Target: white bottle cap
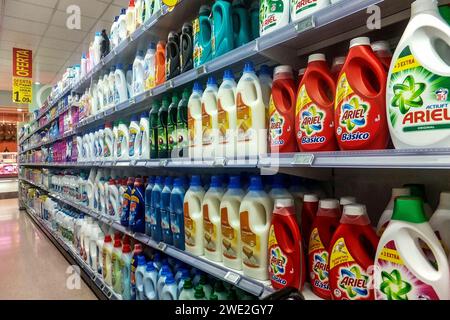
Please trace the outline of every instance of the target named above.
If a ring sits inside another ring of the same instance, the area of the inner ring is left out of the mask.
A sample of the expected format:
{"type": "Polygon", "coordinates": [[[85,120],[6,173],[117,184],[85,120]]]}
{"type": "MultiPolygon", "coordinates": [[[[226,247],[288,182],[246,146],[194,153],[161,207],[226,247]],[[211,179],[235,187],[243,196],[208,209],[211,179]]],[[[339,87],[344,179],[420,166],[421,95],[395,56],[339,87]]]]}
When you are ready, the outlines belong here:
{"type": "Polygon", "coordinates": [[[319,204],[320,208],[325,209],[334,209],[338,208],[339,204],[338,200],[334,199],[322,199],[324,200],[320,200],[319,204]]]}
{"type": "Polygon", "coordinates": [[[292,67],[288,65],[279,65],[281,66],[277,66],[274,70],[274,75],[282,73],[286,73],[293,74],[292,67]]]}
{"type": "Polygon", "coordinates": [[[275,202],[275,208],[286,208],[293,207],[294,205],[294,203],[292,199],[288,198],[284,198],[280,199],[276,199],[275,202]]]}
{"type": "Polygon", "coordinates": [[[355,204],[345,205],[343,210],[344,215],[353,216],[361,216],[366,215],[366,209],[365,205],[355,204]]]}
{"type": "Polygon", "coordinates": [[[340,205],[345,206],[350,204],[354,204],[356,203],[356,199],[355,197],[345,196],[346,197],[341,197],[340,200],[340,205]]]}
{"type": "Polygon", "coordinates": [[[304,197],[303,201],[306,202],[317,202],[319,200],[317,195],[315,194],[305,194],[304,197]]]}
{"type": "Polygon", "coordinates": [[[372,49],[374,52],[381,51],[390,51],[389,43],[386,41],[376,41],[371,44],[372,49]]]}
{"type": "Polygon", "coordinates": [[[443,206],[445,208],[450,208],[450,191],[440,192],[440,198],[439,207],[443,206]]]}
{"type": "Polygon", "coordinates": [[[437,2],[436,0],[417,0],[411,4],[411,17],[423,12],[430,11],[436,12],[438,11],[437,2]]]}
{"type": "Polygon", "coordinates": [[[351,40],[350,44],[350,48],[357,46],[369,46],[371,45],[370,40],[368,37],[359,37],[351,40]]]}
{"type": "Polygon", "coordinates": [[[410,194],[410,189],[408,188],[393,188],[392,191],[392,197],[395,198],[399,197],[400,196],[409,196],[410,194]]]}
{"type": "Polygon", "coordinates": [[[340,57],[335,57],[333,61],[333,66],[336,65],[343,65],[345,63],[346,57],[344,56],[338,56],[340,57]]]}
{"type": "Polygon", "coordinates": [[[326,58],[324,54],[318,53],[316,54],[311,54],[308,58],[308,63],[314,62],[317,61],[326,61],[326,58]]]}
{"type": "Polygon", "coordinates": [[[306,68],[301,68],[298,73],[299,76],[303,76],[305,74],[306,70],[306,68]]]}

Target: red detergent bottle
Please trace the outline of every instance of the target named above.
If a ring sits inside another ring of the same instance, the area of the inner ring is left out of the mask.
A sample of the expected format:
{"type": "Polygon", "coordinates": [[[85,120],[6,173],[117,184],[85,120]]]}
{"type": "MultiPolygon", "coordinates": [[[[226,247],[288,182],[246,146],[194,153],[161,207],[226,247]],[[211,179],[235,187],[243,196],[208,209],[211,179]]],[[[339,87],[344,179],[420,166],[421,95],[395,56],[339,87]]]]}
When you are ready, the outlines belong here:
{"type": "Polygon", "coordinates": [[[295,116],[296,94],[296,88],[292,68],[286,65],[275,67],[274,74],[274,79],[272,87],[272,92],[269,107],[269,136],[270,148],[272,153],[281,153],[294,152],[298,151],[295,135],[295,116]]]}
{"type": "Polygon", "coordinates": [[[310,236],[308,252],[308,264],[310,272],[310,280],[313,292],[318,296],[324,299],[331,299],[331,295],[329,281],[329,247],[332,236],[339,225],[339,222],[341,214],[338,200],[334,199],[326,199],[320,201],[317,215],[312,226],[312,230],[310,236]]]}
{"type": "Polygon", "coordinates": [[[338,149],[334,131],[334,114],[333,101],[335,94],[335,82],[332,77],[326,61],[325,55],[321,54],[312,54],[308,60],[308,65],[299,87],[297,99],[295,121],[296,125],[297,141],[300,151],[305,152],[330,151],[334,151],[338,149]]]}
{"type": "Polygon", "coordinates": [[[330,289],[333,300],[374,300],[373,282],[373,265],[379,239],[371,225],[364,205],[354,204],[344,206],[344,211],[338,227],[331,240],[329,248],[330,252],[329,265],[330,269],[329,276],[330,289]]]}
{"type": "MultiPolygon", "coordinates": [[[[301,215],[301,221],[300,228],[301,234],[306,235],[311,235],[311,228],[317,213],[319,204],[319,197],[315,194],[305,194],[303,198],[303,205],[301,215]]],[[[305,236],[304,240],[305,244],[305,249],[308,248],[309,241],[309,237],[305,236]]]]}
{"type": "Polygon", "coordinates": [[[383,64],[372,50],[369,38],[365,37],[361,37],[352,40],[350,44],[350,50],[345,63],[340,73],[336,91],[335,104],[336,137],[341,150],[365,150],[386,149],[389,142],[389,135],[386,112],[386,105],[385,101],[386,91],[387,72],[383,64]]]}
{"type": "Polygon", "coordinates": [[[302,290],[306,279],[305,262],[302,245],[302,238],[297,224],[295,212],[294,203],[292,199],[277,199],[275,202],[275,208],[273,215],[271,226],[269,230],[268,246],[269,268],[269,275],[272,285],[275,289],[281,289],[287,287],[293,287],[302,290]]]}

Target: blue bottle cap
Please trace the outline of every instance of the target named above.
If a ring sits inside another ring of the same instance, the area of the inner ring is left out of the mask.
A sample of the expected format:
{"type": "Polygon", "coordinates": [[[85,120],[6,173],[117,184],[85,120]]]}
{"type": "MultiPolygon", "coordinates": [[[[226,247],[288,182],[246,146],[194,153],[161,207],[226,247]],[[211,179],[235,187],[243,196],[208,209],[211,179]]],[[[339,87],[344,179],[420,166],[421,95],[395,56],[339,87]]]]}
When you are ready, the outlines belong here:
{"type": "Polygon", "coordinates": [[[146,266],[146,270],[147,272],[151,272],[155,270],[156,269],[154,265],[154,263],[155,262],[151,261],[149,262],[148,262],[146,266]]]}
{"type": "Polygon", "coordinates": [[[181,279],[185,280],[186,279],[190,278],[190,274],[189,270],[185,269],[181,269],[181,279]]]}
{"type": "Polygon", "coordinates": [[[223,81],[224,80],[234,80],[234,75],[232,71],[233,70],[228,69],[224,71],[223,81]]]}
{"type": "Polygon", "coordinates": [[[146,261],[145,256],[141,255],[138,256],[138,261],[137,265],[140,266],[144,266],[146,265],[146,261]]]}
{"type": "Polygon", "coordinates": [[[270,67],[266,65],[262,65],[260,68],[260,72],[259,70],[260,75],[266,75],[271,76],[271,71],[270,67]]]}
{"type": "Polygon", "coordinates": [[[161,274],[163,274],[165,272],[171,272],[170,266],[168,264],[164,264],[164,262],[161,269],[161,274]]]}
{"type": "Polygon", "coordinates": [[[172,186],[173,182],[173,178],[171,177],[166,177],[165,180],[165,185],[168,186],[172,186]]]}
{"type": "Polygon", "coordinates": [[[82,59],[86,59],[87,57],[86,58],[86,54],[84,51],[82,54],[82,59]]]}
{"type": "Polygon", "coordinates": [[[132,71],[133,67],[133,66],[134,65],[130,64],[129,63],[127,71],[132,71]]]}
{"type": "Polygon", "coordinates": [[[163,177],[159,176],[157,176],[156,179],[156,184],[161,184],[163,181],[163,177]]]}
{"type": "Polygon", "coordinates": [[[149,178],[149,182],[150,184],[154,184],[155,182],[155,177],[154,176],[150,176],[149,178]]]}
{"type": "Polygon", "coordinates": [[[241,176],[232,176],[230,177],[229,188],[232,189],[237,189],[241,188],[240,177],[241,176]]]}
{"type": "Polygon", "coordinates": [[[195,82],[193,87],[193,91],[200,92],[203,90],[202,86],[199,82],[195,82]]]}
{"type": "Polygon", "coordinates": [[[284,180],[283,176],[279,175],[275,175],[272,182],[272,187],[275,188],[284,188],[285,184],[284,185],[284,180]]]}
{"type": "Polygon", "coordinates": [[[121,63],[120,63],[116,65],[116,70],[124,70],[124,65],[121,63]]]}
{"type": "Polygon", "coordinates": [[[149,49],[156,50],[156,43],[154,42],[150,42],[148,48],[149,49]]]}
{"type": "Polygon", "coordinates": [[[141,120],[143,118],[149,118],[149,114],[146,112],[142,112],[140,116],[141,120]]]}
{"type": "Polygon", "coordinates": [[[246,62],[244,68],[244,73],[251,73],[255,72],[255,70],[254,66],[252,62],[246,62]]]}
{"type": "Polygon", "coordinates": [[[250,185],[249,189],[253,191],[259,191],[263,190],[263,186],[262,181],[260,176],[252,176],[251,179],[250,185]]]}
{"type": "Polygon", "coordinates": [[[127,9],[126,8],[122,8],[121,11],[121,15],[126,15],[127,9]]]}
{"type": "Polygon", "coordinates": [[[195,175],[191,177],[191,181],[190,186],[201,186],[201,177],[197,175],[195,175]]]}
{"type": "Polygon", "coordinates": [[[116,66],[112,66],[111,68],[111,72],[115,72],[116,68],[116,66]]]}
{"type": "Polygon", "coordinates": [[[115,16],[114,18],[114,22],[117,22],[119,20],[119,16],[115,16]]]}
{"type": "Polygon", "coordinates": [[[161,261],[161,257],[159,252],[156,252],[153,257],[154,263],[157,263],[161,261]]]}
{"type": "Polygon", "coordinates": [[[137,115],[133,115],[131,118],[131,121],[134,122],[138,122],[139,120],[137,115]]]}
{"type": "Polygon", "coordinates": [[[175,280],[172,273],[171,273],[167,275],[165,280],[165,284],[167,285],[174,284],[175,282],[175,280]]]}
{"type": "Polygon", "coordinates": [[[174,184],[175,187],[183,187],[183,179],[181,178],[176,178],[174,184]]]}
{"type": "Polygon", "coordinates": [[[210,187],[212,187],[217,188],[222,186],[222,182],[219,176],[212,176],[211,179],[211,183],[210,187]]]}
{"type": "Polygon", "coordinates": [[[137,54],[138,56],[143,57],[145,56],[143,55],[145,55],[143,50],[139,50],[137,54]]]}
{"type": "Polygon", "coordinates": [[[95,36],[101,36],[101,32],[97,32],[96,31],[95,36]]]}
{"type": "Polygon", "coordinates": [[[208,79],[207,84],[207,86],[217,86],[217,82],[215,77],[214,76],[210,76],[208,79]]]}

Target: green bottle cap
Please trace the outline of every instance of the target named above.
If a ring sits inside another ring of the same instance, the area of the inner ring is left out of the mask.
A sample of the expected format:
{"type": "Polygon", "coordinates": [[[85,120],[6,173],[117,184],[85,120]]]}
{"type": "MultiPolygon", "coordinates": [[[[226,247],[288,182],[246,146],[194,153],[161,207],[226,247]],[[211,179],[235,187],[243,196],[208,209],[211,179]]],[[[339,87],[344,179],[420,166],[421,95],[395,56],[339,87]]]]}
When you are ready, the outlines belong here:
{"type": "Polygon", "coordinates": [[[401,196],[395,199],[392,220],[396,220],[408,222],[413,223],[423,223],[428,221],[425,215],[423,203],[422,199],[418,197],[405,196],[401,196]]]}
{"type": "Polygon", "coordinates": [[[203,288],[203,286],[202,285],[198,285],[195,289],[195,295],[194,295],[196,299],[203,299],[205,298],[205,294],[203,288]]]}
{"type": "Polygon", "coordinates": [[[190,88],[185,88],[182,94],[182,99],[188,100],[190,96],[191,92],[192,91],[188,89],[190,88]]]}
{"type": "Polygon", "coordinates": [[[158,109],[161,107],[161,103],[160,100],[154,100],[152,104],[152,108],[157,110],[158,109]]]}
{"type": "Polygon", "coordinates": [[[203,273],[200,277],[199,283],[202,285],[206,285],[207,283],[207,276],[204,274],[203,273]]]}
{"type": "Polygon", "coordinates": [[[185,289],[192,289],[193,287],[193,286],[192,282],[190,278],[189,278],[185,280],[183,287],[185,289]]]}
{"type": "Polygon", "coordinates": [[[450,24],[450,5],[441,5],[440,7],[439,5],[439,10],[440,14],[445,21],[450,24]]]}
{"type": "Polygon", "coordinates": [[[216,300],[218,300],[218,296],[214,293],[212,295],[211,293],[210,300],[218,301],[216,300]]]}
{"type": "Polygon", "coordinates": [[[177,94],[174,94],[172,97],[172,104],[177,105],[178,105],[179,99],[177,94]]]}
{"type": "Polygon", "coordinates": [[[410,195],[414,197],[418,197],[423,199],[424,202],[427,202],[425,191],[425,186],[422,184],[406,184],[403,186],[410,189],[410,195]]]}

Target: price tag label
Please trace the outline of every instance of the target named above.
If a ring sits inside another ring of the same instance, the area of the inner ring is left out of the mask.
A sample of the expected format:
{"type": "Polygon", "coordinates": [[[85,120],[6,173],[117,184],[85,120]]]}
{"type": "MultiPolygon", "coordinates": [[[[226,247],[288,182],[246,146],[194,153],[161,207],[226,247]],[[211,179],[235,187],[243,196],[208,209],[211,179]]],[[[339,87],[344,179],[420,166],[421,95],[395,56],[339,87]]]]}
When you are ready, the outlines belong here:
{"type": "Polygon", "coordinates": [[[214,160],[213,165],[217,167],[224,167],[226,164],[226,158],[222,157],[219,157],[214,160]]]}
{"type": "Polygon", "coordinates": [[[139,167],[145,167],[147,163],[146,161],[137,161],[135,165],[139,167]]]}
{"type": "Polygon", "coordinates": [[[168,164],[168,160],[166,159],[162,159],[164,160],[160,160],[159,166],[162,167],[166,167],[168,164]]]}
{"type": "Polygon", "coordinates": [[[165,82],[165,85],[166,89],[172,89],[174,87],[173,80],[169,80],[165,82]]]}
{"type": "Polygon", "coordinates": [[[196,69],[197,73],[197,76],[200,76],[206,73],[207,73],[207,69],[205,65],[203,65],[201,66],[196,69]]]}
{"type": "Polygon", "coordinates": [[[131,160],[130,163],[131,166],[136,166],[137,162],[136,160],[131,160]]]}
{"type": "Polygon", "coordinates": [[[162,242],[160,242],[160,244],[159,242],[157,246],[158,250],[159,250],[163,252],[165,252],[166,248],[167,248],[167,244],[166,244],[162,242]]]}
{"type": "Polygon", "coordinates": [[[314,155],[312,154],[306,154],[298,153],[300,154],[296,154],[293,160],[292,164],[295,165],[305,165],[310,166],[313,164],[314,160],[314,155]]]}
{"type": "Polygon", "coordinates": [[[233,284],[236,285],[239,281],[241,277],[239,274],[229,271],[224,277],[224,279],[233,284]]]}
{"type": "Polygon", "coordinates": [[[313,15],[311,15],[300,21],[296,24],[296,31],[299,33],[307,31],[315,28],[315,19],[313,15]]]}
{"type": "Polygon", "coordinates": [[[136,98],[134,97],[132,98],[130,98],[129,101],[129,105],[134,105],[136,102],[136,98]]]}

